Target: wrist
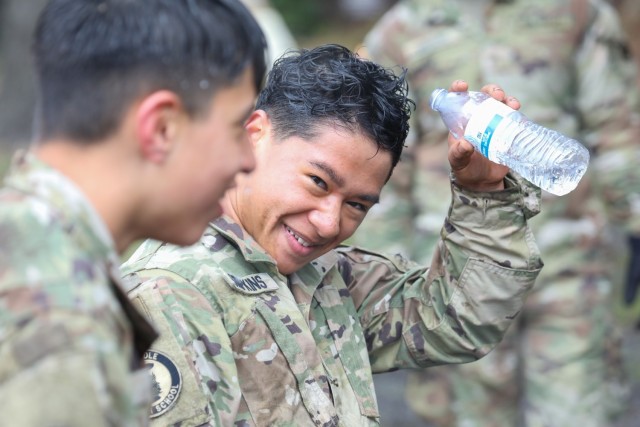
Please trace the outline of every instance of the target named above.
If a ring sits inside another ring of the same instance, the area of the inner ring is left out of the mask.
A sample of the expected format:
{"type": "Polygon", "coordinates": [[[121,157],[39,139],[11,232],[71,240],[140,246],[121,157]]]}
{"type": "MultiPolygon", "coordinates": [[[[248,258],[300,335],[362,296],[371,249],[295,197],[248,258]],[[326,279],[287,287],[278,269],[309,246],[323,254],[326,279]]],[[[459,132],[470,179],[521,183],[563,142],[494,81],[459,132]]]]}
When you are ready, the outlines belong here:
{"type": "Polygon", "coordinates": [[[454,172],[451,172],[450,177],[451,181],[461,188],[468,191],[479,192],[490,192],[501,191],[506,188],[505,179],[502,179],[498,181],[486,182],[482,182],[476,181],[466,182],[461,180],[456,177],[454,172]]]}
{"type": "Polygon", "coordinates": [[[460,184],[460,186],[470,191],[481,192],[492,192],[501,191],[505,189],[505,185],[504,180],[502,180],[496,183],[481,183],[477,184],[469,185],[460,184]]]}

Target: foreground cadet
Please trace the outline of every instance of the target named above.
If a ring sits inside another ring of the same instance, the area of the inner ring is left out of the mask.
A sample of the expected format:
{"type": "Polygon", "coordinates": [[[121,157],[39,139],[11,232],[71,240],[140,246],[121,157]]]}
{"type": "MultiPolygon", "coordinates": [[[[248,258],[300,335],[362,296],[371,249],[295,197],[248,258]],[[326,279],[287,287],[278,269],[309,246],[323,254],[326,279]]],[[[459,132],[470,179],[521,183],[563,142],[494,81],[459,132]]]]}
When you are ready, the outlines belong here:
{"type": "Polygon", "coordinates": [[[602,0],[460,0],[452,3],[439,0],[401,0],[372,28],[364,43],[372,60],[388,66],[399,64],[409,69],[408,82],[417,105],[407,151],[382,195],[383,204],[372,211],[354,237],[355,243],[378,249],[390,249],[389,242],[396,242],[393,249],[422,262],[430,259],[431,247],[423,242],[438,239],[442,215],[448,211],[447,193],[441,189],[448,181],[448,172],[442,167],[448,148],[442,141],[448,132],[438,114],[428,106],[432,89],[447,84],[452,73],[473,82],[498,81],[508,92],[515,92],[526,107],[525,113],[537,122],[583,141],[592,154],[585,179],[575,191],[563,197],[542,194],[542,213],[530,223],[546,264],[520,315],[498,347],[482,361],[465,365],[440,367],[409,375],[406,397],[410,406],[431,424],[439,426],[608,426],[625,407],[628,390],[622,370],[620,333],[613,317],[611,297],[614,283],[623,279],[616,251],[626,250],[625,238],[616,239],[610,224],[620,225],[631,236],[640,236],[640,125],[634,118],[630,95],[635,93],[633,62],[620,22],[612,7],[602,0]]]}
{"type": "Polygon", "coordinates": [[[151,237],[179,244],[192,244],[201,236],[208,222],[221,213],[220,199],[238,171],[249,171],[256,165],[244,127],[263,77],[265,42],[259,27],[246,9],[234,0],[195,0],[187,2],[171,0],[51,0],[44,9],[37,24],[34,47],[39,88],[36,135],[32,149],[17,154],[0,195],[0,426],[135,426],[147,424],[152,385],[141,358],[157,334],[129,302],[120,282],[119,255],[136,239],[151,237]]]}
{"type": "MultiPolygon", "coordinates": [[[[256,171],[238,178],[237,186],[225,195],[223,218],[212,222],[199,243],[187,248],[147,240],[123,267],[130,297],[160,329],[161,337],[149,353],[152,377],[156,379],[157,400],[152,409],[155,425],[346,426],[379,425],[379,415],[371,373],[472,361],[485,355],[499,340],[519,310],[543,263],[526,222],[537,211],[539,191],[507,174],[507,168],[487,161],[465,142],[451,139],[452,207],[443,230],[443,238],[431,269],[403,259],[338,245],[352,235],[379,196],[401,154],[412,104],[403,78],[334,44],[290,54],[276,61],[247,125],[257,162],[256,171]]],[[[484,88],[517,109],[520,104],[493,85],[484,88]]],[[[467,83],[457,81],[452,90],[467,90],[467,83]]]]}

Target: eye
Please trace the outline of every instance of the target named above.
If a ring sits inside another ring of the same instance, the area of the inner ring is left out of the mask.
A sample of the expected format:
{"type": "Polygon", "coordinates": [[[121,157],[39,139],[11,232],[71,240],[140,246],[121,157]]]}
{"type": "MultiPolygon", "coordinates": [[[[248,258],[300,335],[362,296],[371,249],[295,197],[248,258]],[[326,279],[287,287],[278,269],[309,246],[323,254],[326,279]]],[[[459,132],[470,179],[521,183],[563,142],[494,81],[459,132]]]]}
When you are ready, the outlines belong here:
{"type": "Polygon", "coordinates": [[[348,202],[348,204],[356,209],[365,213],[368,211],[369,207],[361,203],[357,202],[348,202]]]}
{"type": "Polygon", "coordinates": [[[328,188],[326,182],[317,176],[313,175],[310,176],[311,179],[316,185],[324,190],[327,190],[328,188]]]}

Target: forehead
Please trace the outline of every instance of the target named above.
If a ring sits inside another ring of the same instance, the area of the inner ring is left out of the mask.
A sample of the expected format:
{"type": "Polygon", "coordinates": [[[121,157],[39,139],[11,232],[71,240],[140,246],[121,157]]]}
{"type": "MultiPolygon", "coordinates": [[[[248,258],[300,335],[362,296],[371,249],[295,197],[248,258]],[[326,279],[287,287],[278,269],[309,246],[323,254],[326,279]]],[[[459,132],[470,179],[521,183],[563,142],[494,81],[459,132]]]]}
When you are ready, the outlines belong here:
{"type": "Polygon", "coordinates": [[[317,126],[312,137],[308,139],[296,138],[296,149],[305,159],[306,163],[321,169],[332,168],[347,180],[359,179],[383,184],[390,174],[392,161],[391,153],[382,149],[367,135],[362,132],[352,130],[345,127],[333,124],[327,124],[317,126]]]}

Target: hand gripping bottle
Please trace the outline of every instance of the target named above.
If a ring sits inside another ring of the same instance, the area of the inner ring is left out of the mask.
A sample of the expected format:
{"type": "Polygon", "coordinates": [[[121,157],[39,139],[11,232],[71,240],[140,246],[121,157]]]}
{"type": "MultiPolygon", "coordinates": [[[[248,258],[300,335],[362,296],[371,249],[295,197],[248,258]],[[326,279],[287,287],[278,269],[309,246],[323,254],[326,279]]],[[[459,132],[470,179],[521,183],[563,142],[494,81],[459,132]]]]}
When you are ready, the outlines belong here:
{"type": "Polygon", "coordinates": [[[529,181],[546,191],[559,196],[565,195],[574,189],[586,171],[589,160],[589,152],[582,144],[557,132],[538,125],[519,112],[481,92],[449,92],[444,89],[437,89],[432,92],[430,100],[431,108],[439,113],[450,131],[457,139],[462,136],[474,146],[476,150],[492,161],[507,166],[529,181]]]}

